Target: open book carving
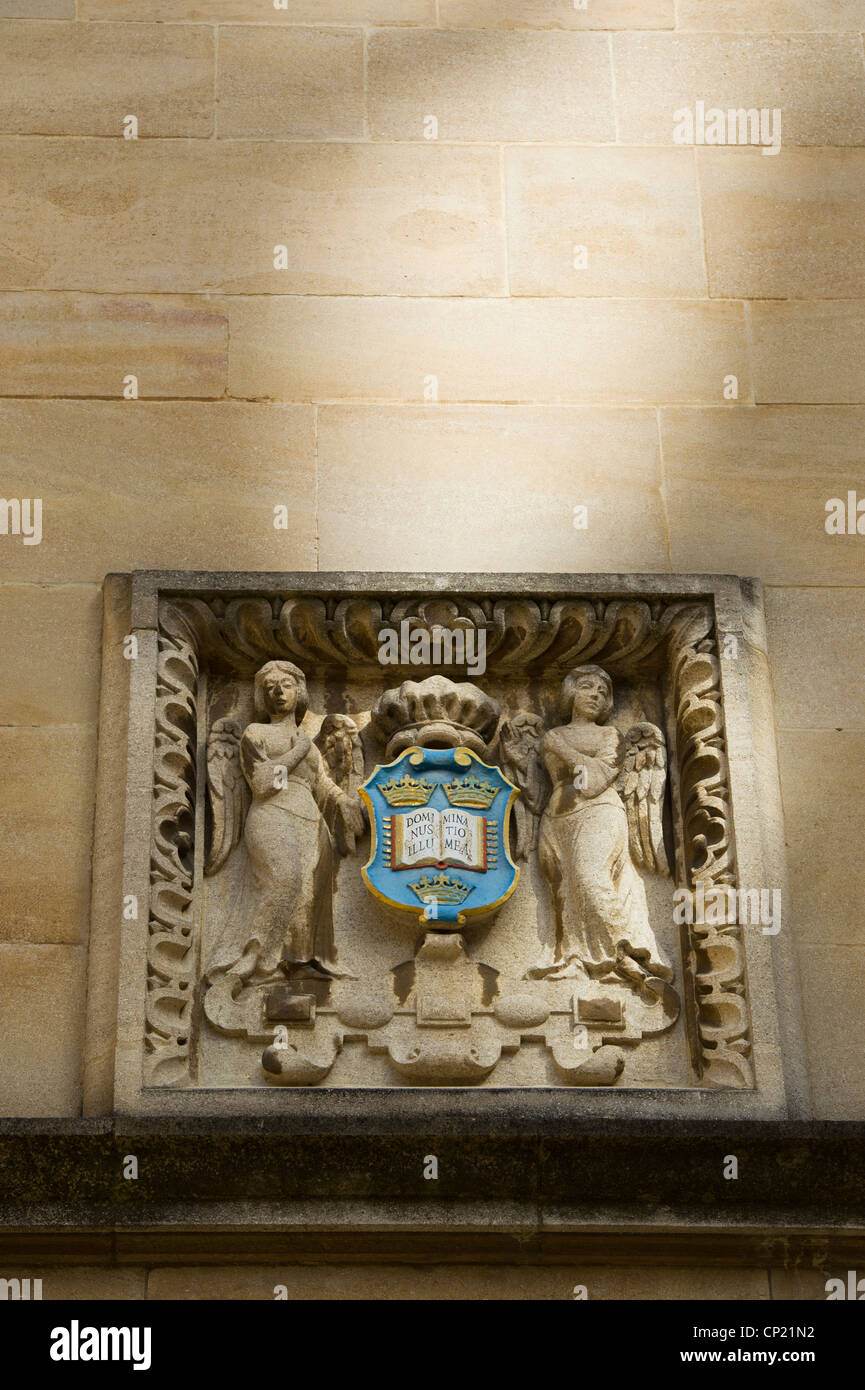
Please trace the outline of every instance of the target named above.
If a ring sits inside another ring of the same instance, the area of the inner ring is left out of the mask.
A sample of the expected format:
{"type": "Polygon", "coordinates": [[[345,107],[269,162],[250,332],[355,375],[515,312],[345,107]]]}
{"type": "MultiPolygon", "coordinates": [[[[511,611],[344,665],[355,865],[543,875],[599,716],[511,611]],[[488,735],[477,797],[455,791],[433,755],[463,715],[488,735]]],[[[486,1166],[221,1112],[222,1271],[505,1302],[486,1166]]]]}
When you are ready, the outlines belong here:
{"type": "Polygon", "coordinates": [[[495,822],[454,807],[439,810],[430,806],[407,813],[390,815],[384,829],[385,855],[391,869],[458,866],[483,873],[495,867],[498,844],[498,828],[495,822]]]}

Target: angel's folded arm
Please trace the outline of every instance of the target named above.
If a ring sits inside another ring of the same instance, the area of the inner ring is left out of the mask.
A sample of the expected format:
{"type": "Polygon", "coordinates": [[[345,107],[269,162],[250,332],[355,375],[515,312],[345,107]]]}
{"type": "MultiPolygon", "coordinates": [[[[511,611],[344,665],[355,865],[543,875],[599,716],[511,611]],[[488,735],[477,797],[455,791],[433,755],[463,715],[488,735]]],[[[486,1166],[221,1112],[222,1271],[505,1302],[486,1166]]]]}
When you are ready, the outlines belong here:
{"type": "Polygon", "coordinates": [[[550,769],[556,781],[560,782],[580,775],[579,790],[590,799],[600,794],[616,781],[622,767],[623,747],[621,738],[611,739],[607,748],[601,754],[590,754],[583,752],[566,738],[560,730],[552,730],[545,736],[544,749],[545,754],[552,754],[557,765],[550,769]]]}
{"type": "Polygon", "coordinates": [[[241,741],[241,763],[245,777],[255,797],[260,800],[272,796],[284,783],[284,778],[293,771],[308,754],[312,746],[307,735],[301,731],[294,746],[283,758],[276,760],[268,758],[257,738],[247,730],[241,741]]]}

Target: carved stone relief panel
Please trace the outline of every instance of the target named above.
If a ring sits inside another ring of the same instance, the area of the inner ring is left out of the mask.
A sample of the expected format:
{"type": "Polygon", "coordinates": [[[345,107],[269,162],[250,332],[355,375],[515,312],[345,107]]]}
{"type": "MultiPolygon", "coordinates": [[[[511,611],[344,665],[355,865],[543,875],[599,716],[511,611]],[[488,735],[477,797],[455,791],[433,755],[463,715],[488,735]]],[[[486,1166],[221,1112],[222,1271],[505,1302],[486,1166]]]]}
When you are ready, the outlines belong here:
{"type": "Polygon", "coordinates": [[[776,998],[791,972],[786,939],[736,911],[748,891],[781,890],[772,733],[753,724],[765,683],[758,593],[738,581],[660,576],[135,576],[132,614],[143,652],[133,667],[130,768],[152,766],[152,785],[128,784],[125,884],[143,883],[144,845],[128,833],[147,807],[146,912],[123,930],[117,1087],[122,1108],[285,1108],[302,1088],[488,1088],[593,1093],[696,1115],[714,1102],[743,1114],[790,1113],[783,1035],[796,1027],[776,998]]]}

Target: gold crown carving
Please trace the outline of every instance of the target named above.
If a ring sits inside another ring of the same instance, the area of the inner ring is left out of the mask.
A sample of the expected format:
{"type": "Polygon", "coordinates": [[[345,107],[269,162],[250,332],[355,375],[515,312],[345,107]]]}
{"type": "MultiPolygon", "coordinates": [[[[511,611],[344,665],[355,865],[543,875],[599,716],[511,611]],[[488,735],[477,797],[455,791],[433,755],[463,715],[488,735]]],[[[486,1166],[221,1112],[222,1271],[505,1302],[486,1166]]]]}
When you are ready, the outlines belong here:
{"type": "Polygon", "coordinates": [[[423,806],[427,804],[435,789],[435,785],[422,779],[416,780],[407,772],[398,781],[393,777],[387,782],[379,785],[379,790],[389,805],[396,806],[423,806]]]}
{"type": "Polygon", "coordinates": [[[500,790],[495,784],[470,773],[466,777],[444,784],[444,790],[448,800],[452,806],[478,808],[485,809],[489,808],[500,790]]]}
{"type": "Polygon", "coordinates": [[[425,874],[416,882],[408,885],[420,900],[425,903],[430,897],[442,904],[460,906],[473,890],[473,885],[468,885],[458,878],[443,871],[433,876],[425,874]]]}

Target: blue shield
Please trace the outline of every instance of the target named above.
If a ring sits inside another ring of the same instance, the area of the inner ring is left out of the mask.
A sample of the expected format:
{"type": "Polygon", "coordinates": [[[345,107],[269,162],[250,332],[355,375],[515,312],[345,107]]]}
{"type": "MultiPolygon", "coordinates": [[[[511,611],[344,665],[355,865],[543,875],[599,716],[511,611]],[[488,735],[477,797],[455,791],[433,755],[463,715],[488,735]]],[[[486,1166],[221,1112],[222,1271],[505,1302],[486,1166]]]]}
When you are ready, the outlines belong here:
{"type": "Polygon", "coordinates": [[[456,924],[492,913],[514,892],[520,875],[509,853],[510,809],[519,790],[495,766],[487,765],[466,748],[430,749],[411,747],[390,765],[378,766],[359,790],[369,811],[372,834],[370,859],[361,872],[371,893],[391,907],[420,916],[432,923],[456,924]]]}

